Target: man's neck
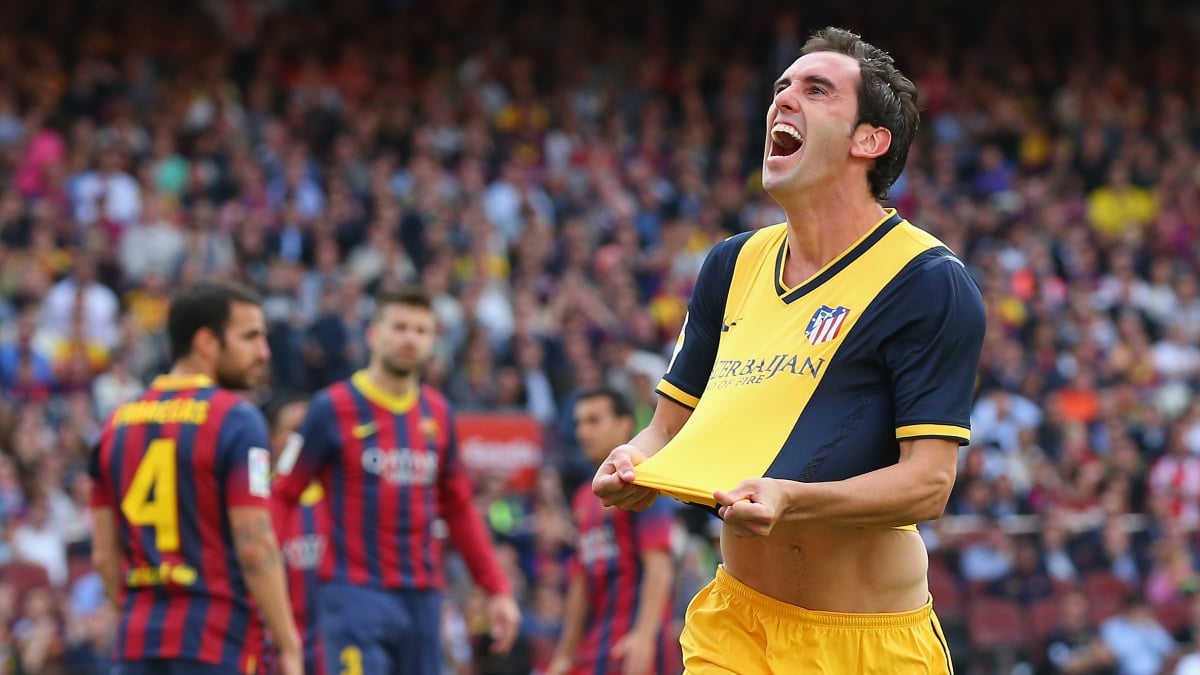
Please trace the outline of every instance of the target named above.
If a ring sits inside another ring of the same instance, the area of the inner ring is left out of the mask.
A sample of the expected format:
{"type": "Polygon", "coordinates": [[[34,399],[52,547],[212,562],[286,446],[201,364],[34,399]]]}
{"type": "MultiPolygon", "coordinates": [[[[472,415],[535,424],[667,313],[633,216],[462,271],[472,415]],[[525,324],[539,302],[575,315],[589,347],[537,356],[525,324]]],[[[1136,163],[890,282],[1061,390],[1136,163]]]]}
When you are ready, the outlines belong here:
{"type": "Polygon", "coordinates": [[[366,369],[367,376],[378,388],[387,393],[398,397],[406,395],[415,388],[416,376],[412,375],[404,377],[391,374],[377,362],[372,362],[366,369]]]}
{"type": "Polygon", "coordinates": [[[202,376],[211,379],[215,379],[215,369],[200,363],[193,357],[186,357],[177,361],[168,374],[174,377],[191,377],[202,376]]]}
{"type": "Polygon", "coordinates": [[[797,286],[827,265],[843,253],[886,216],[886,212],[878,202],[866,195],[856,195],[849,199],[835,191],[813,199],[798,198],[781,202],[788,219],[788,254],[784,271],[784,282],[790,286],[797,286]]]}

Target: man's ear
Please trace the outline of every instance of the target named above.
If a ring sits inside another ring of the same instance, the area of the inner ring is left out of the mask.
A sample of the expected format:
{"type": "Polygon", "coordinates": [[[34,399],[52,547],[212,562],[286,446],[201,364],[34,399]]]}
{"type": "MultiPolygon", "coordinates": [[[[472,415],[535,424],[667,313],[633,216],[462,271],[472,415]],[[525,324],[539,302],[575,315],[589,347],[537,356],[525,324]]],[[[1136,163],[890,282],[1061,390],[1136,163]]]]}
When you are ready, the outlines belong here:
{"type": "Polygon", "coordinates": [[[199,328],[193,337],[192,352],[197,354],[206,359],[214,358],[220,353],[221,345],[221,341],[217,335],[210,328],[199,328]]]}
{"type": "Polygon", "coordinates": [[[858,126],[852,134],[851,155],[855,157],[870,159],[875,159],[885,154],[890,148],[892,137],[889,129],[864,123],[858,126]]]}

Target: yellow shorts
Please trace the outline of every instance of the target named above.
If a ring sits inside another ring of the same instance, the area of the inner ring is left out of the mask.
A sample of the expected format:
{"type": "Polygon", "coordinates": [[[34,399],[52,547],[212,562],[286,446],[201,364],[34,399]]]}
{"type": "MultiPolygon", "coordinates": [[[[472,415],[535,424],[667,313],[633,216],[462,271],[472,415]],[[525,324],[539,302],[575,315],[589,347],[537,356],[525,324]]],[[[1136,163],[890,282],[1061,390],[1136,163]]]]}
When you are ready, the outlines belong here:
{"type": "Polygon", "coordinates": [[[851,614],[811,611],[773,599],[747,587],[722,569],[718,568],[715,580],[702,589],[689,605],[681,641],[685,671],[689,675],[735,674],[740,675],[801,674],[818,673],[840,675],[871,673],[953,675],[949,651],[941,628],[930,603],[918,609],[901,613],[877,614],[851,614]]]}

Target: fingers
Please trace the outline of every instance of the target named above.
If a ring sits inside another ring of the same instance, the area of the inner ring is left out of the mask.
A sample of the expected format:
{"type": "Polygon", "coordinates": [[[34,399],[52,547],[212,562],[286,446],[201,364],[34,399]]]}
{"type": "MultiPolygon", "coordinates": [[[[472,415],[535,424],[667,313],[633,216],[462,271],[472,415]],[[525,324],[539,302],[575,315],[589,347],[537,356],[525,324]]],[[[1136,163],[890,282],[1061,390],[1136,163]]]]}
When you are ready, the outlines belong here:
{"type": "Polygon", "coordinates": [[[634,511],[643,511],[653,505],[658,495],[657,491],[641,488],[642,492],[627,508],[634,511]]]}
{"type": "Polygon", "coordinates": [[[726,505],[730,505],[743,500],[752,500],[758,491],[758,485],[756,481],[752,480],[747,480],[742,482],[732,490],[726,492],[718,490],[714,492],[714,498],[718,504],[726,505]]]}
{"type": "Polygon", "coordinates": [[[612,459],[614,470],[617,476],[623,481],[630,484],[636,477],[635,466],[629,455],[624,453],[616,454],[612,459]]]}
{"type": "Polygon", "coordinates": [[[610,650],[610,657],[615,660],[620,660],[624,658],[628,646],[628,642],[625,637],[620,638],[610,650]]]}
{"type": "Polygon", "coordinates": [[[624,488],[614,501],[613,505],[624,510],[639,511],[644,510],[650,506],[658,495],[657,491],[640,486],[629,485],[624,488]]]}
{"type": "Polygon", "coordinates": [[[657,491],[647,488],[633,485],[632,481],[636,478],[635,466],[643,460],[642,453],[631,446],[619,446],[600,467],[593,479],[592,490],[595,495],[600,498],[605,506],[638,511],[643,510],[651,505],[657,495],[657,491]]]}
{"type": "Polygon", "coordinates": [[[742,500],[720,508],[719,514],[733,534],[743,537],[768,536],[773,528],[775,518],[774,509],[768,505],[742,500]]]}
{"type": "Polygon", "coordinates": [[[490,652],[498,654],[507,653],[512,647],[517,636],[517,624],[513,621],[511,617],[506,616],[501,620],[494,622],[491,632],[491,636],[493,640],[490,652]]]}
{"type": "Polygon", "coordinates": [[[518,635],[520,622],[520,614],[515,602],[512,598],[502,596],[493,599],[490,611],[490,635],[493,641],[490,651],[497,654],[507,653],[512,647],[518,635]]]}
{"type": "Polygon", "coordinates": [[[622,670],[622,675],[645,675],[650,672],[650,660],[646,658],[637,659],[633,658],[626,658],[622,670]]]}

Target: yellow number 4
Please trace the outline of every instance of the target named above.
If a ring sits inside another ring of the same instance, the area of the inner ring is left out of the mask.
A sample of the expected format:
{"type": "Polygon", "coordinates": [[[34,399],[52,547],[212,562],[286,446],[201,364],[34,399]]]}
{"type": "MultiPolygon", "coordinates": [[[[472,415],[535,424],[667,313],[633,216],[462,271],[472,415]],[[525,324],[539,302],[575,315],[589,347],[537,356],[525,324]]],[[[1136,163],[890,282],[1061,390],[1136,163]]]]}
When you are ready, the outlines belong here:
{"type": "Polygon", "coordinates": [[[121,503],[121,510],[131,524],[137,526],[151,526],[155,528],[156,546],[159,552],[176,552],[179,548],[179,521],[177,499],[176,442],[172,439],[158,439],[150,443],[134,475],[126,494],[121,503]]]}
{"type": "Polygon", "coordinates": [[[355,646],[348,646],[340,651],[340,660],[343,666],[342,675],[363,675],[362,655],[361,650],[355,646]]]}

